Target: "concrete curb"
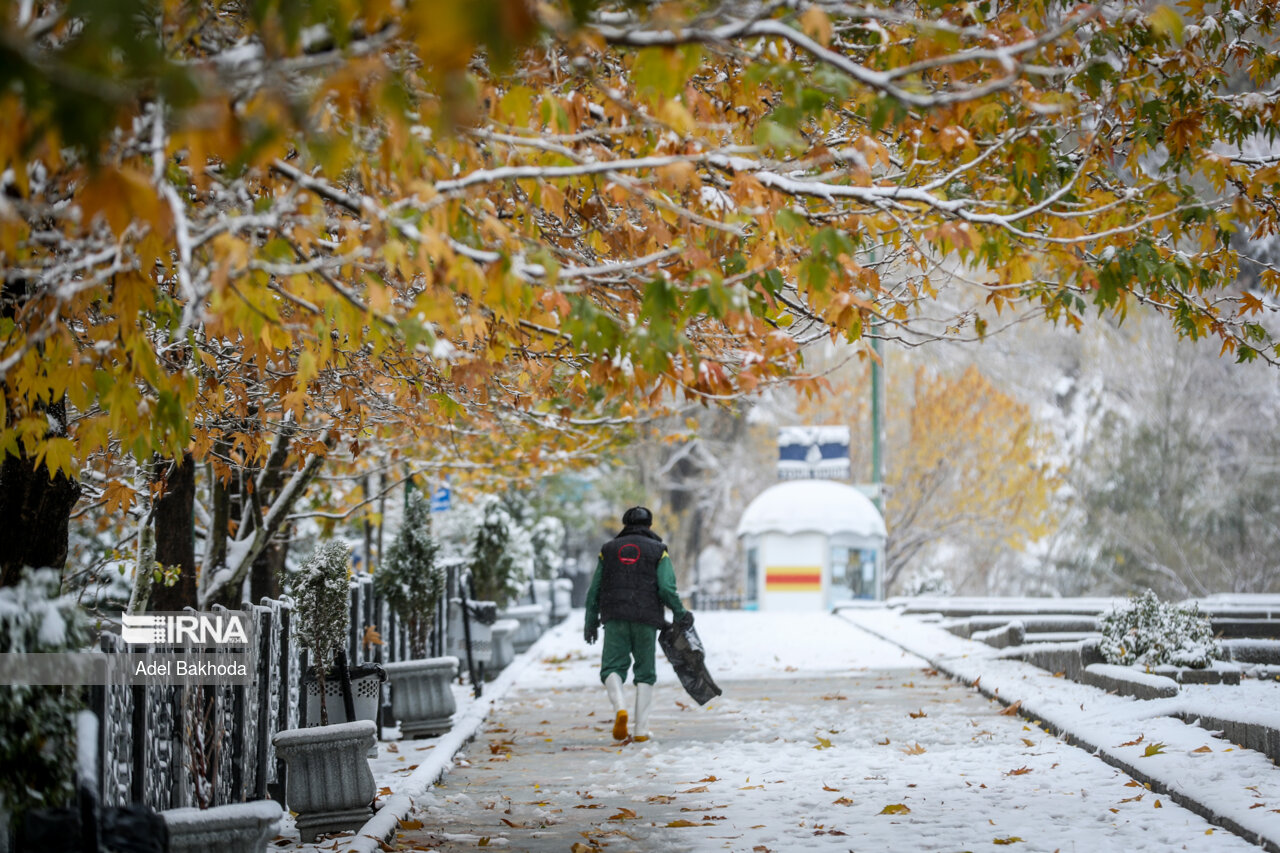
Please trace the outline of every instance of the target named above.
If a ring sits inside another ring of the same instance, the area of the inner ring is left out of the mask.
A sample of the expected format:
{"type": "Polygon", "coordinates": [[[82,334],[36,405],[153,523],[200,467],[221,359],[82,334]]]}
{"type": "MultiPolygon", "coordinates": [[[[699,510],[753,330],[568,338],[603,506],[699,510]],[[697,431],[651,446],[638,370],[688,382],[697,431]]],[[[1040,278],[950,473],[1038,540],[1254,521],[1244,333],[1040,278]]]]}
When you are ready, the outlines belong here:
{"type": "Polygon", "coordinates": [[[474,738],[494,704],[501,700],[527,668],[541,656],[540,647],[561,626],[553,626],[525,651],[516,656],[515,660],[492,682],[487,683],[482,697],[470,705],[456,721],[450,731],[436,740],[436,747],[411,775],[403,779],[375,815],[363,825],[342,849],[351,853],[379,853],[385,849],[384,844],[399,827],[399,823],[412,813],[415,799],[419,798],[439,781],[452,765],[453,756],[474,738]]]}
{"type": "MultiPolygon", "coordinates": [[[[1039,671],[1031,664],[1014,659],[1001,659],[988,648],[972,641],[960,640],[943,631],[948,638],[977,646],[978,655],[948,658],[920,642],[911,642],[891,631],[878,629],[870,619],[859,619],[859,611],[842,612],[837,610],[838,615],[860,628],[929,662],[933,668],[953,679],[972,686],[988,698],[1007,706],[1017,703],[1019,716],[1060,737],[1068,743],[1090,752],[1108,764],[1121,770],[1153,791],[1270,853],[1280,853],[1280,832],[1265,834],[1224,813],[1224,809],[1209,802],[1207,797],[1192,795],[1181,789],[1179,782],[1146,772],[1115,750],[1095,738],[1072,730],[1071,724],[1051,708],[1040,707],[1030,697],[1017,695],[1017,680],[983,678],[982,665],[984,661],[1014,663],[1039,671]]],[[[1105,697],[1105,691],[1082,685],[1083,689],[1094,690],[1105,697]]],[[[917,641],[920,637],[919,625],[911,638],[917,641]]],[[[1184,724],[1175,712],[1172,719],[1184,724]]]]}

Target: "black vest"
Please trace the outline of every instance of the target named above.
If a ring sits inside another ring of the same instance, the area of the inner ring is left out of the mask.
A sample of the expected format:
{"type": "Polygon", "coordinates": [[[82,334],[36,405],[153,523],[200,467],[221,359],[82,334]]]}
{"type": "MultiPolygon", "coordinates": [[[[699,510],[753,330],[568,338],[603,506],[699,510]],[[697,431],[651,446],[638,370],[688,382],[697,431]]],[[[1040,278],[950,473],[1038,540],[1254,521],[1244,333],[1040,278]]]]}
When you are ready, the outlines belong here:
{"type": "Polygon", "coordinates": [[[601,551],[603,563],[599,604],[601,621],[606,623],[614,619],[638,622],[660,628],[664,625],[663,604],[658,594],[657,567],[666,549],[661,539],[647,530],[639,533],[636,528],[626,528],[618,536],[605,544],[601,551]]]}

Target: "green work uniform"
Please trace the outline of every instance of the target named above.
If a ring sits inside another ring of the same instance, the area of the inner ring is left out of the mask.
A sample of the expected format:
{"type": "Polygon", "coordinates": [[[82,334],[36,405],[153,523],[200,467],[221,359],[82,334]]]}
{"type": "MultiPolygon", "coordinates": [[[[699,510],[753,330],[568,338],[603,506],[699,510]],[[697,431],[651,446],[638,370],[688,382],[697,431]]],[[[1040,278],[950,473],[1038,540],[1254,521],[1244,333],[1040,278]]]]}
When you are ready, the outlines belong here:
{"type": "MultiPolygon", "coordinates": [[[[617,673],[624,683],[634,660],[634,682],[638,684],[652,684],[656,683],[655,646],[658,628],[644,623],[615,619],[605,623],[600,678],[603,683],[610,673],[617,673]]],[[[682,618],[686,611],[681,602],[677,590],[674,568],[669,556],[664,551],[657,568],[658,596],[671,611],[675,620],[682,618]]],[[[599,624],[599,598],[603,567],[603,555],[598,560],[586,601],[586,625],[599,624]]]]}

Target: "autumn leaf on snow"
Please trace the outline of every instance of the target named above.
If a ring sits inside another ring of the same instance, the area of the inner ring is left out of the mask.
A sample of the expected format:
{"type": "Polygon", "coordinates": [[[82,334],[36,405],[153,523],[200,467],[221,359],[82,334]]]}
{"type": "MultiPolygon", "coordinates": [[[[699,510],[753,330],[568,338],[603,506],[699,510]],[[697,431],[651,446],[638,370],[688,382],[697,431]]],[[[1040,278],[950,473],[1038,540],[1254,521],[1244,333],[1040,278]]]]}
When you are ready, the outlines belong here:
{"type": "Polygon", "coordinates": [[[1021,701],[1018,700],[998,712],[999,715],[1012,716],[1017,714],[1021,705],[1021,701]]]}
{"type": "Polygon", "coordinates": [[[994,838],[993,843],[997,845],[1009,845],[1022,842],[1022,838],[1014,836],[1003,838],[994,838]]]}
{"type": "Polygon", "coordinates": [[[909,712],[909,716],[913,719],[918,719],[923,718],[929,715],[921,709],[916,712],[909,712]]]}
{"type": "Polygon", "coordinates": [[[707,786],[701,785],[684,791],[680,791],[677,793],[683,794],[704,793],[708,792],[707,786]]]}
{"type": "Polygon", "coordinates": [[[678,819],[668,823],[664,826],[671,828],[678,828],[702,826],[714,826],[715,824],[710,822],[702,823],[693,822],[683,819],[678,819]]]}
{"type": "Polygon", "coordinates": [[[884,815],[908,814],[912,811],[905,804],[900,803],[894,804],[886,805],[879,814],[884,815]]]}
{"type": "Polygon", "coordinates": [[[400,829],[408,831],[422,829],[424,825],[422,821],[415,819],[403,819],[398,822],[400,829]]]}
{"type": "Polygon", "coordinates": [[[1148,757],[1164,753],[1165,744],[1161,742],[1156,742],[1148,745],[1144,751],[1144,757],[1148,757]]]}
{"type": "Polygon", "coordinates": [[[575,842],[571,848],[571,853],[599,853],[603,849],[597,846],[585,844],[581,842],[575,842]]]}
{"type": "Polygon", "coordinates": [[[837,805],[850,806],[854,805],[854,801],[847,797],[840,797],[831,804],[837,805]]]}
{"type": "Polygon", "coordinates": [[[900,750],[905,754],[914,755],[924,754],[927,750],[917,742],[912,746],[900,750]]]}
{"type": "Polygon", "coordinates": [[[614,821],[633,820],[637,818],[637,813],[630,809],[623,807],[618,807],[619,809],[618,813],[610,816],[607,820],[614,821]]]}
{"type": "Polygon", "coordinates": [[[821,750],[831,748],[833,745],[830,739],[819,736],[816,737],[818,743],[813,749],[821,750]]]}
{"type": "Polygon", "coordinates": [[[1025,766],[1009,771],[1006,775],[1014,776],[1019,775],[1024,775],[1031,772],[1031,768],[1025,766]]]}
{"type": "Polygon", "coordinates": [[[824,791],[833,792],[838,792],[839,790],[838,788],[829,786],[824,783],[823,788],[824,791]]]}
{"type": "Polygon", "coordinates": [[[1145,734],[1140,734],[1136,739],[1120,744],[1119,747],[1126,747],[1139,745],[1143,742],[1145,738],[1145,734]]]}

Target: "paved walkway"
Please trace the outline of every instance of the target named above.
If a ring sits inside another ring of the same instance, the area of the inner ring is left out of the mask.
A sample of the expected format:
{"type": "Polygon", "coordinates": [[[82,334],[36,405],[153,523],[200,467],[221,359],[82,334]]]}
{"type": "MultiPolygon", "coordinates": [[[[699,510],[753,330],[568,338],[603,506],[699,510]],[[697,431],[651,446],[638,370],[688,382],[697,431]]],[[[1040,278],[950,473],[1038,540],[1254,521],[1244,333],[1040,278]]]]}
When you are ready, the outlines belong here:
{"type": "MultiPolygon", "coordinates": [[[[906,660],[869,668],[807,672],[778,658],[771,677],[722,680],[725,695],[701,709],[674,686],[659,684],[651,743],[614,745],[608,731],[611,722],[603,688],[582,686],[581,675],[599,653],[585,647],[541,662],[516,684],[441,784],[394,841],[400,850],[470,851],[483,847],[566,853],[672,850],[792,851],[821,850],[1018,850],[1249,850],[1257,848],[1154,796],[1106,764],[1054,738],[973,691],[906,660]]],[[[556,629],[566,638],[573,626],[556,629]]]]}

